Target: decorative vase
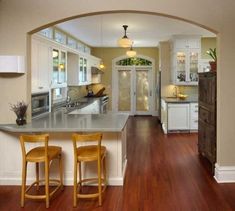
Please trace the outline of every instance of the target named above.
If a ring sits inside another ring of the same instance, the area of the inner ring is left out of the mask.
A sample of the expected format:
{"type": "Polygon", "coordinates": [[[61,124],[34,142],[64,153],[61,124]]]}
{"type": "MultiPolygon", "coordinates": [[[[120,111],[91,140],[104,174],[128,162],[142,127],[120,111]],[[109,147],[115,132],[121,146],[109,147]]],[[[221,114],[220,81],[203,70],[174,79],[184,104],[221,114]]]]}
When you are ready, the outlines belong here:
{"type": "Polygon", "coordinates": [[[210,71],[215,72],[216,72],[217,66],[216,62],[215,61],[211,61],[209,62],[210,66],[210,71]]]}
{"type": "Polygon", "coordinates": [[[26,120],[24,116],[23,117],[21,116],[17,116],[16,122],[18,126],[19,125],[20,126],[26,124],[26,120]]]}

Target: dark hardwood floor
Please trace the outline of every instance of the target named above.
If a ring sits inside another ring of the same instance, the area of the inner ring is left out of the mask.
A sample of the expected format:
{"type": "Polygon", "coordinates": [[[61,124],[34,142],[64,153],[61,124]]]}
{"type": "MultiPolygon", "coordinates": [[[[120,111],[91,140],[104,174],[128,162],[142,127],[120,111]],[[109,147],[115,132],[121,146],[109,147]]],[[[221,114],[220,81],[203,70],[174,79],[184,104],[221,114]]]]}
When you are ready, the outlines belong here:
{"type": "MultiPolygon", "coordinates": [[[[210,172],[206,161],[198,156],[197,147],[197,134],[176,134],[164,135],[156,118],[154,117],[131,117],[128,121],[128,145],[127,149],[128,155],[128,165],[126,173],[125,184],[123,187],[108,187],[104,195],[103,203],[102,207],[98,207],[97,200],[80,200],[76,209],[72,208],[72,187],[65,187],[64,191],[58,194],[51,202],[49,210],[99,210],[122,211],[140,211],[144,210],[153,211],[157,210],[164,211],[172,210],[189,211],[208,211],[220,211],[235,210],[235,184],[217,184],[210,172]]],[[[45,202],[27,200],[24,209],[20,208],[20,186],[0,186],[0,210],[9,210],[13,211],[17,210],[45,210],[45,202]]],[[[89,187],[89,191],[95,187],[89,187]]]]}

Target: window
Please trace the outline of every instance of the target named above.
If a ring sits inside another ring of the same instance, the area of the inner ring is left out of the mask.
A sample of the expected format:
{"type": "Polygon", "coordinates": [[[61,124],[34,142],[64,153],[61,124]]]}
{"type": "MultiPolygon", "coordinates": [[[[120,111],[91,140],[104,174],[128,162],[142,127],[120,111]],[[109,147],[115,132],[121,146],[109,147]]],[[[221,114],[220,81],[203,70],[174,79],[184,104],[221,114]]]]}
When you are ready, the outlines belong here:
{"type": "Polygon", "coordinates": [[[56,30],[54,32],[54,40],[62,44],[66,44],[66,35],[61,32],[60,32],[56,30]]]}
{"type": "Polygon", "coordinates": [[[84,52],[84,48],[85,48],[84,44],[80,42],[77,42],[77,49],[82,52],[84,52]]]}
{"type": "Polygon", "coordinates": [[[76,40],[70,37],[68,37],[67,41],[67,45],[72,48],[76,49],[77,48],[77,44],[76,40]]]}
{"type": "Polygon", "coordinates": [[[121,60],[120,60],[116,62],[116,65],[125,66],[130,66],[134,65],[139,66],[151,66],[152,64],[152,62],[148,60],[141,58],[126,58],[121,60]]]}
{"type": "Polygon", "coordinates": [[[44,29],[40,31],[39,30],[39,34],[41,34],[41,35],[46,37],[50,39],[54,38],[53,37],[53,29],[51,28],[47,28],[45,29],[44,29]]]}

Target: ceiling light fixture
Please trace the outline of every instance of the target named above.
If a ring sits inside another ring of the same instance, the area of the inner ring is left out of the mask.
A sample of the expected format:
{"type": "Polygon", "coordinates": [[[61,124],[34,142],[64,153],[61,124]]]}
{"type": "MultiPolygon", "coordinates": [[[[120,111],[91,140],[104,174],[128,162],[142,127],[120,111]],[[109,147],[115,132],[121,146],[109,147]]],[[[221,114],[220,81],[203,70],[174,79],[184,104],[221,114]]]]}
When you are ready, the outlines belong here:
{"type": "Polygon", "coordinates": [[[124,36],[120,39],[118,41],[118,45],[121,47],[128,48],[126,47],[131,47],[132,43],[132,40],[129,39],[126,34],[126,31],[128,27],[128,25],[123,25],[124,31],[124,36]]]}
{"type": "Polygon", "coordinates": [[[126,54],[128,57],[135,57],[137,53],[134,49],[133,51],[133,46],[132,48],[133,42],[130,48],[131,49],[127,51],[126,54]]]}

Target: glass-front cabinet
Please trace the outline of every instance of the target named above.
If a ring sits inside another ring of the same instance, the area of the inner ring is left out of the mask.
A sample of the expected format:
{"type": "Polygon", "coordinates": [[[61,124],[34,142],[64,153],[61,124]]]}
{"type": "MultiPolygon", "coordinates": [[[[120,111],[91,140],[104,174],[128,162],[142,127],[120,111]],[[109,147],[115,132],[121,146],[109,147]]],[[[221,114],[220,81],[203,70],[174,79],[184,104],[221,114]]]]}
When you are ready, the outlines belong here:
{"type": "Polygon", "coordinates": [[[182,50],[178,50],[180,51],[176,52],[176,80],[178,83],[185,82],[186,82],[186,52],[182,50]]]}
{"type": "Polygon", "coordinates": [[[56,49],[53,49],[52,54],[53,65],[52,82],[52,87],[66,87],[67,85],[67,52],[65,51],[60,50],[56,49]]]}
{"type": "Polygon", "coordinates": [[[90,68],[88,63],[88,59],[82,56],[79,56],[79,85],[86,85],[90,83],[91,81],[90,75],[89,72],[90,68]]]}
{"type": "Polygon", "coordinates": [[[199,49],[192,50],[194,49],[190,49],[189,52],[189,79],[187,79],[191,82],[198,82],[198,78],[199,66],[199,53],[201,53],[197,50],[199,49]]]}
{"type": "Polygon", "coordinates": [[[172,76],[172,80],[173,84],[178,85],[198,85],[198,80],[199,62],[201,49],[200,46],[200,40],[199,38],[189,39],[184,39],[180,38],[182,39],[176,39],[173,41],[172,50],[172,64],[171,68],[172,76]]]}

